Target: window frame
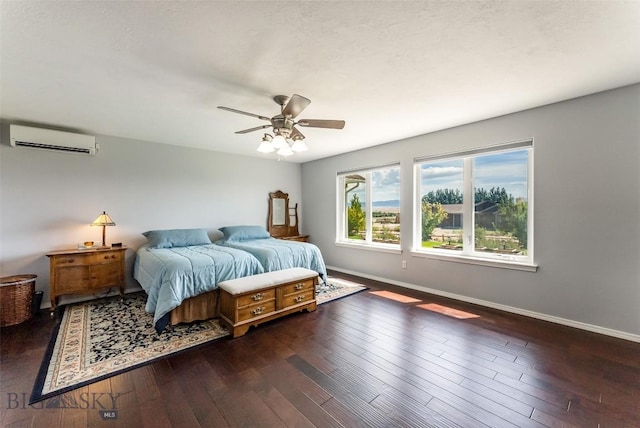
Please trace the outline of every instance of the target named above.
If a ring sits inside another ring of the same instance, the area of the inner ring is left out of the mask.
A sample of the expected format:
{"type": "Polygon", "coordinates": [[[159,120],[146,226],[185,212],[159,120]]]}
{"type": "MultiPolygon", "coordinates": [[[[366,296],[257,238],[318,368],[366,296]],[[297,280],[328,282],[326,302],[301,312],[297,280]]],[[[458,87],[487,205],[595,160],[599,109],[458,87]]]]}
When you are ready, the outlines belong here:
{"type": "MultiPolygon", "coordinates": [[[[401,172],[401,166],[399,161],[387,164],[364,168],[351,169],[346,171],[338,171],[336,178],[336,232],[335,245],[339,246],[372,250],[393,253],[401,253],[401,234],[397,244],[377,242],[373,242],[373,199],[372,174],[377,171],[397,168],[399,175],[401,172]],[[346,232],[348,219],[346,213],[348,202],[345,197],[345,185],[344,181],[346,176],[355,174],[362,175],[366,177],[365,186],[365,197],[366,229],[365,240],[353,239],[348,239],[346,232]]],[[[398,197],[400,202],[398,212],[400,213],[401,200],[402,196],[401,182],[398,189],[398,197]]]]}
{"type": "Polygon", "coordinates": [[[534,262],[534,151],[533,138],[496,145],[471,150],[423,157],[414,159],[414,199],[413,204],[414,214],[412,255],[440,260],[451,261],[529,271],[537,271],[537,266],[534,262]],[[518,150],[527,150],[527,255],[495,254],[482,252],[475,249],[475,194],[473,172],[473,160],[478,157],[495,154],[517,151],[518,150]],[[422,195],[421,168],[425,163],[448,160],[462,159],[463,167],[463,214],[463,251],[422,247],[422,214],[421,207],[422,195]]]}

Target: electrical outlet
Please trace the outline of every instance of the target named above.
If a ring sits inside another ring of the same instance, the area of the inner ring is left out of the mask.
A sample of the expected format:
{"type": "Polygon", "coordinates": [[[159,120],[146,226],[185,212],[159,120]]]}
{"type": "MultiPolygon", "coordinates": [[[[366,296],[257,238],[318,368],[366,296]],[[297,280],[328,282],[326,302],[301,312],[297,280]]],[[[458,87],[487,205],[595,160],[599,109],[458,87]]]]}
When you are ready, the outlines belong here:
{"type": "Polygon", "coordinates": [[[407,264],[406,260],[402,260],[401,265],[403,269],[406,269],[407,268],[407,264]]]}

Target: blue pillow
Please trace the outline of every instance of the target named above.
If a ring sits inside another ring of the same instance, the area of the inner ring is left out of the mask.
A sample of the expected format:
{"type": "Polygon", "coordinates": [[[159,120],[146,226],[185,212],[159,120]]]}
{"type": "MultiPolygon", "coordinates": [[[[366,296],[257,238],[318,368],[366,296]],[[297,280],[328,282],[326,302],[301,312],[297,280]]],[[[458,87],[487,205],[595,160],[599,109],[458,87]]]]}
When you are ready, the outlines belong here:
{"type": "Polygon", "coordinates": [[[231,226],[223,227],[219,229],[224,235],[225,240],[230,241],[245,241],[250,240],[270,238],[269,232],[262,226],[243,225],[241,226],[231,226]]]}
{"type": "Polygon", "coordinates": [[[196,245],[212,244],[212,243],[207,233],[206,229],[174,229],[170,230],[153,230],[142,233],[148,240],[148,248],[163,248],[182,247],[196,245]]]}

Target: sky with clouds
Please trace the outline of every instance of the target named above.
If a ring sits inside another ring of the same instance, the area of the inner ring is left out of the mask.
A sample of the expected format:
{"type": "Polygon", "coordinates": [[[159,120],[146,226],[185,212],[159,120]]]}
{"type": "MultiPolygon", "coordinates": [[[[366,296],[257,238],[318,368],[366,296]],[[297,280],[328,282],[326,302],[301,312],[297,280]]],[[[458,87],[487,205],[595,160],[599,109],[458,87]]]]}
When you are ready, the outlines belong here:
{"type": "MultiPolygon", "coordinates": [[[[515,198],[527,198],[527,150],[514,151],[474,157],[473,164],[474,187],[489,190],[494,187],[503,188],[515,198]]],[[[421,178],[422,194],[439,189],[452,189],[463,190],[463,159],[455,159],[457,160],[439,161],[423,164],[421,168],[421,178]]]]}
{"type": "MultiPolygon", "coordinates": [[[[475,157],[473,161],[474,187],[483,188],[487,191],[494,187],[503,188],[515,198],[527,198],[527,160],[528,150],[518,150],[475,157]]],[[[463,188],[463,159],[458,159],[424,163],[421,168],[421,191],[422,195],[438,189],[456,189],[462,192],[463,188]]],[[[400,166],[371,171],[373,202],[382,201],[400,200],[400,166]]],[[[354,193],[358,195],[360,201],[364,203],[366,199],[364,185],[361,185],[350,194],[349,201],[354,193]]]]}
{"type": "MultiPolygon", "coordinates": [[[[371,172],[372,189],[372,198],[373,202],[382,201],[398,201],[400,198],[400,170],[399,166],[378,170],[376,170],[371,172]]],[[[364,184],[362,184],[349,194],[349,201],[351,200],[353,193],[357,195],[360,201],[364,203],[366,201],[365,188],[364,184]]]]}

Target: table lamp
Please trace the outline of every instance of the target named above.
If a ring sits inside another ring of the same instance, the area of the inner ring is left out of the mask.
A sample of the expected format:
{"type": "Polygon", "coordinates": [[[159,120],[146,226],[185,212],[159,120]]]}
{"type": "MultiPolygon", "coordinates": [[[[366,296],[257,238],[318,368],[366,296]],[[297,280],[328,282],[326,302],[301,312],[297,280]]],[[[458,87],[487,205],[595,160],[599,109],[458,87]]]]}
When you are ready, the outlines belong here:
{"type": "Polygon", "coordinates": [[[106,247],[105,238],[106,226],[115,226],[115,224],[108,214],[104,210],[103,213],[90,225],[93,226],[102,226],[102,247],[106,247]]]}

